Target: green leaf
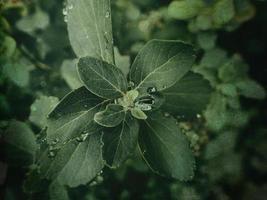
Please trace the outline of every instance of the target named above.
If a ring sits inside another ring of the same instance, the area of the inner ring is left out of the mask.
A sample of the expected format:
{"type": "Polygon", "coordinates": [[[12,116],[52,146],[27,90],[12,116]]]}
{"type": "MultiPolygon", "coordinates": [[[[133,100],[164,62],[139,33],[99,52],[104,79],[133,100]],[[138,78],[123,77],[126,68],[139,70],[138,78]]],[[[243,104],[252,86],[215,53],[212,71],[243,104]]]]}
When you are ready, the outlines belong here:
{"type": "Polygon", "coordinates": [[[104,166],[104,161],[102,157],[102,148],[103,144],[102,139],[102,134],[99,132],[95,132],[95,134],[89,135],[84,141],[80,142],[74,141],[67,143],[60,149],[53,154],[48,150],[44,152],[39,161],[40,169],[40,173],[43,178],[54,180],[57,180],[59,184],[63,185],[67,185],[71,187],[75,187],[86,184],[96,177],[100,172],[104,166]]]}
{"type": "Polygon", "coordinates": [[[234,17],[235,13],[234,4],[233,0],[220,0],[215,4],[213,12],[213,19],[215,24],[218,25],[222,25],[228,22],[234,17]]]}
{"type": "Polygon", "coordinates": [[[124,110],[123,106],[116,104],[109,104],[104,111],[101,111],[99,112],[94,115],[94,120],[100,125],[106,127],[114,127],[120,124],[124,118],[125,114],[125,110],[124,110]]]}
{"type": "Polygon", "coordinates": [[[191,180],[194,174],[195,162],[193,155],[190,149],[189,144],[184,135],[182,134],[177,125],[175,119],[169,117],[165,117],[160,113],[156,113],[149,118],[142,124],[141,131],[139,139],[139,144],[144,158],[147,163],[152,170],[157,173],[165,176],[170,177],[181,180],[191,180]]]}
{"type": "Polygon", "coordinates": [[[264,88],[259,84],[256,82],[252,80],[246,79],[247,80],[242,80],[235,83],[235,84],[237,87],[240,94],[248,98],[263,99],[266,97],[266,92],[264,88]]]}
{"type": "Polygon", "coordinates": [[[76,66],[78,62],[78,60],[76,59],[72,60],[64,60],[61,66],[61,72],[62,76],[67,83],[71,89],[77,89],[82,86],[81,80],[80,80],[76,66]]]}
{"type": "Polygon", "coordinates": [[[48,14],[39,9],[37,9],[33,15],[29,15],[25,17],[18,21],[16,25],[18,29],[28,33],[31,34],[35,31],[39,29],[44,29],[48,26],[50,22],[48,14]]]}
{"type": "Polygon", "coordinates": [[[150,87],[156,87],[157,91],[161,91],[170,87],[173,85],[189,71],[193,64],[195,59],[194,50],[192,46],[179,41],[152,40],[145,45],[141,50],[137,56],[131,68],[130,75],[130,80],[135,83],[136,87],[140,93],[144,93],[150,87]]]}
{"type": "Polygon", "coordinates": [[[127,81],[122,72],[118,68],[113,65],[103,61],[90,57],[84,57],[79,60],[78,65],[78,71],[82,81],[89,90],[96,95],[107,99],[113,99],[118,98],[124,95],[125,91],[127,91],[127,81]]]}
{"type": "Polygon", "coordinates": [[[47,122],[47,115],[49,114],[59,101],[57,97],[53,97],[51,96],[49,97],[45,96],[41,96],[39,99],[35,100],[35,101],[31,106],[31,111],[29,119],[32,122],[36,125],[42,128],[42,127],[46,126],[47,122]]]}
{"type": "Polygon", "coordinates": [[[169,5],[168,10],[169,15],[174,18],[182,20],[191,18],[197,15],[200,10],[203,6],[203,2],[198,0],[181,0],[179,1],[174,1],[169,5]]]}
{"type": "Polygon", "coordinates": [[[104,144],[104,158],[109,166],[113,168],[117,168],[118,167],[131,155],[135,152],[137,145],[138,135],[139,129],[139,125],[136,119],[135,119],[129,114],[127,114],[122,122],[119,126],[112,129],[107,129],[104,134],[103,138],[104,144]]]}
{"type": "Polygon", "coordinates": [[[7,154],[7,158],[16,163],[20,162],[21,160],[22,165],[26,165],[31,164],[34,159],[34,156],[38,146],[36,142],[36,138],[33,132],[28,125],[22,122],[16,121],[11,121],[5,133],[4,138],[5,142],[12,147],[8,149],[7,154]]]}
{"type": "Polygon", "coordinates": [[[49,144],[56,142],[59,145],[63,144],[69,140],[77,138],[82,135],[88,135],[95,132],[97,125],[94,121],[94,115],[105,105],[106,101],[97,97],[88,91],[84,86],[72,92],[65,97],[60,102],[49,115],[48,118],[47,139],[49,144]]]}
{"type": "Polygon", "coordinates": [[[117,67],[122,71],[125,76],[126,78],[130,70],[130,56],[127,56],[121,55],[118,49],[118,48],[115,47],[114,50],[115,62],[117,67]]]}
{"type": "Polygon", "coordinates": [[[33,68],[33,66],[24,60],[20,60],[20,61],[13,63],[14,62],[4,64],[3,67],[3,72],[5,76],[9,78],[12,82],[21,87],[25,87],[29,84],[30,78],[30,72],[33,68]]]}
{"type": "Polygon", "coordinates": [[[212,91],[208,81],[206,80],[200,75],[193,73],[189,73],[180,80],[173,86],[166,90],[162,92],[165,97],[165,102],[162,109],[174,115],[182,115],[186,117],[191,117],[195,116],[203,111],[209,102],[210,96],[212,91]]]}
{"type": "Polygon", "coordinates": [[[131,109],[131,115],[137,119],[143,120],[147,119],[147,115],[139,108],[135,108],[131,109]]]}
{"type": "Polygon", "coordinates": [[[66,13],[67,11],[66,19],[67,23],[70,42],[74,51],[78,57],[83,57],[88,56],[105,61],[110,64],[114,64],[113,46],[112,27],[111,17],[110,0],[68,0],[66,13]]]}

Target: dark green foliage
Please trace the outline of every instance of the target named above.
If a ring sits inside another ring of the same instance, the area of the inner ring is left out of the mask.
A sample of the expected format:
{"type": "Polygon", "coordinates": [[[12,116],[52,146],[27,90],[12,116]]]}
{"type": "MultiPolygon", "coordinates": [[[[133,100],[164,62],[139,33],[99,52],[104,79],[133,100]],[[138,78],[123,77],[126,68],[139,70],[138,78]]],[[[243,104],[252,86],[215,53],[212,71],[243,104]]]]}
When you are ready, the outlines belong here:
{"type": "MultiPolygon", "coordinates": [[[[4,199],[37,199],[66,200],[77,199],[86,200],[109,199],[179,199],[183,200],[226,199],[248,199],[265,198],[267,193],[265,185],[266,169],[266,109],[263,101],[266,97],[266,81],[263,67],[267,64],[264,55],[266,38],[260,36],[258,28],[266,24],[266,3],[247,0],[174,0],[169,1],[149,0],[100,0],[18,1],[6,0],[0,3],[0,146],[0,185],[4,190],[4,199]],[[257,25],[249,30],[249,23],[257,25]]],[[[262,35],[267,35],[263,26],[262,35]]]]}

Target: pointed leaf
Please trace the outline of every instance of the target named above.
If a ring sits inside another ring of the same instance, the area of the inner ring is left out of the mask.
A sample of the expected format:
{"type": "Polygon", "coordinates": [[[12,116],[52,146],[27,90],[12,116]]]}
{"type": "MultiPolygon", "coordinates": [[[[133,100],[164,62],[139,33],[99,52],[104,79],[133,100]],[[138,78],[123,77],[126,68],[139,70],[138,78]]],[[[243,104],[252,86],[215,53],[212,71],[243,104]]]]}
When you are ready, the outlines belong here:
{"type": "Polygon", "coordinates": [[[185,76],[174,85],[170,88],[162,92],[165,97],[165,102],[162,109],[174,115],[182,115],[186,117],[192,117],[203,111],[209,102],[211,91],[212,91],[208,81],[206,80],[200,75],[192,73],[189,73],[185,76]]]}
{"type": "Polygon", "coordinates": [[[195,161],[188,142],[177,126],[175,119],[169,117],[165,117],[160,113],[153,113],[155,114],[146,120],[145,120],[140,129],[141,131],[139,138],[139,144],[144,158],[147,163],[152,170],[157,173],[164,176],[170,177],[181,180],[187,180],[192,179],[194,173],[195,161]]]}
{"type": "Polygon", "coordinates": [[[111,64],[114,64],[113,46],[112,25],[111,19],[110,0],[68,0],[66,11],[67,12],[66,19],[67,23],[70,42],[74,51],[78,57],[82,57],[89,56],[105,61],[111,64]]]}
{"type": "Polygon", "coordinates": [[[107,129],[103,137],[104,145],[104,158],[109,166],[113,168],[116,168],[120,166],[130,155],[134,153],[137,145],[138,134],[139,130],[139,125],[136,119],[135,119],[130,115],[128,113],[123,121],[119,126],[112,129],[107,129]]]}
{"type": "Polygon", "coordinates": [[[142,93],[146,92],[147,88],[151,87],[155,87],[159,92],[170,87],[173,85],[189,71],[193,64],[195,59],[194,50],[192,46],[179,41],[152,40],[145,45],[141,50],[137,56],[131,68],[130,75],[131,81],[135,83],[137,89],[142,93]]]}
{"type": "Polygon", "coordinates": [[[86,87],[93,93],[103,98],[112,99],[118,98],[124,95],[124,93],[127,89],[127,83],[126,79],[121,71],[116,67],[103,61],[90,57],[84,57],[79,60],[78,67],[78,71],[82,81],[83,81],[86,87]]]}
{"type": "Polygon", "coordinates": [[[124,109],[121,105],[113,104],[109,104],[104,111],[101,111],[95,114],[94,119],[99,125],[107,127],[114,127],[120,124],[124,118],[125,114],[125,110],[124,109]]]}
{"type": "Polygon", "coordinates": [[[104,161],[102,157],[102,145],[103,147],[102,138],[102,134],[99,132],[96,133],[88,136],[85,141],[81,142],[73,141],[64,145],[53,157],[49,156],[49,151],[44,152],[39,161],[40,169],[40,173],[42,177],[48,179],[55,180],[57,179],[58,183],[62,185],[67,185],[71,187],[75,187],[86,184],[96,177],[99,172],[101,171],[104,166],[104,161]]]}
{"type": "Polygon", "coordinates": [[[95,131],[97,125],[94,122],[94,116],[97,111],[98,113],[102,106],[104,106],[106,102],[98,97],[89,92],[85,87],[78,88],[80,89],[75,90],[66,96],[54,109],[48,116],[48,120],[47,139],[49,144],[54,143],[56,140],[59,146],[61,144],[74,138],[78,137],[82,134],[89,134],[95,131]]]}
{"type": "Polygon", "coordinates": [[[147,115],[139,108],[135,108],[131,109],[131,115],[137,119],[143,120],[147,119],[147,115]]]}

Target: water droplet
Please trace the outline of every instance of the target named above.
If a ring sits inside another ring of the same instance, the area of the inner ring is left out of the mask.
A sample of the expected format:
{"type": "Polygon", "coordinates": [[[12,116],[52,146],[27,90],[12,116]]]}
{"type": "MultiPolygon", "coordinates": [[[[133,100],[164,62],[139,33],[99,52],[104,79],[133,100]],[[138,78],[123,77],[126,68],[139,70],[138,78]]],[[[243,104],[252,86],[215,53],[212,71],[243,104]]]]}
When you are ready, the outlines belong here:
{"type": "Polygon", "coordinates": [[[48,153],[48,157],[50,158],[54,158],[56,156],[56,152],[54,150],[50,150],[48,153]]]}
{"type": "Polygon", "coordinates": [[[84,133],[82,134],[78,137],[76,139],[77,142],[84,142],[88,136],[90,134],[88,133],[84,133]]]}
{"type": "Polygon", "coordinates": [[[165,117],[170,117],[170,114],[166,112],[164,114],[165,117]]]}
{"type": "Polygon", "coordinates": [[[68,20],[67,14],[64,18],[64,22],[66,22],[67,24],[68,20]]]}
{"type": "Polygon", "coordinates": [[[109,33],[106,31],[103,33],[106,35],[109,33]]]}
{"type": "Polygon", "coordinates": [[[86,39],[90,38],[88,37],[90,36],[86,35],[86,39]]]}
{"type": "Polygon", "coordinates": [[[132,88],[134,88],[135,84],[134,82],[130,81],[129,83],[129,87],[132,88]]]}
{"type": "Polygon", "coordinates": [[[68,5],[68,9],[70,10],[73,9],[73,4],[69,4],[71,5],[68,5]]]}
{"type": "Polygon", "coordinates": [[[65,17],[68,13],[68,11],[65,7],[62,12],[65,17]]]}
{"type": "Polygon", "coordinates": [[[150,87],[147,89],[147,93],[152,94],[152,93],[156,93],[157,91],[156,87],[150,87]]]}
{"type": "Polygon", "coordinates": [[[34,106],[32,106],[31,110],[34,112],[38,109],[34,106]]]}
{"type": "Polygon", "coordinates": [[[105,15],[106,18],[109,18],[110,16],[110,12],[107,11],[105,15]]]}
{"type": "Polygon", "coordinates": [[[90,186],[94,186],[98,184],[97,183],[96,181],[92,181],[90,184],[90,186]]]}
{"type": "Polygon", "coordinates": [[[163,85],[162,88],[165,89],[168,87],[165,85],[163,85]]]}
{"type": "Polygon", "coordinates": [[[198,114],[196,116],[198,119],[202,117],[200,116],[202,115],[198,114]]]}
{"type": "Polygon", "coordinates": [[[56,145],[59,141],[59,139],[57,138],[52,141],[52,145],[56,145]]]}
{"type": "Polygon", "coordinates": [[[89,106],[86,104],[83,106],[86,108],[89,106]]]}

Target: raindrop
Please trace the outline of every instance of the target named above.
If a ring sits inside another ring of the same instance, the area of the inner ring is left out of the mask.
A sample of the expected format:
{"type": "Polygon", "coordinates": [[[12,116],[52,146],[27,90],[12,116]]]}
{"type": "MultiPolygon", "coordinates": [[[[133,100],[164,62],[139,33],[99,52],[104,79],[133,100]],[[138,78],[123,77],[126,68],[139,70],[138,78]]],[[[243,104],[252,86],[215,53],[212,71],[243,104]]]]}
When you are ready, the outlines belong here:
{"type": "Polygon", "coordinates": [[[198,114],[196,116],[198,119],[202,117],[200,116],[202,115],[198,114]]]}
{"type": "Polygon", "coordinates": [[[52,141],[52,145],[56,145],[59,141],[59,139],[57,138],[52,141]]]}
{"type": "Polygon", "coordinates": [[[89,106],[86,104],[83,106],[86,108],[89,106]]]}
{"type": "Polygon", "coordinates": [[[157,91],[156,87],[150,87],[147,89],[147,93],[152,94],[152,93],[156,93],[157,91]]]}
{"type": "Polygon", "coordinates": [[[68,23],[66,22],[68,22],[67,14],[64,18],[64,22],[68,23]]]}
{"type": "Polygon", "coordinates": [[[56,152],[54,150],[50,150],[48,153],[48,157],[50,158],[54,158],[56,156],[56,152]]]}
{"type": "Polygon", "coordinates": [[[84,142],[88,136],[90,134],[86,133],[81,134],[78,138],[77,136],[76,140],[78,142],[84,142]]]}
{"type": "Polygon", "coordinates": [[[86,35],[86,39],[90,38],[88,37],[90,36],[86,35]]]}
{"type": "Polygon", "coordinates": [[[90,186],[94,186],[98,184],[97,183],[96,181],[92,181],[94,182],[90,183],[90,186]]]}
{"type": "Polygon", "coordinates": [[[165,85],[163,85],[162,88],[165,89],[168,87],[165,85]]]}
{"type": "Polygon", "coordinates": [[[64,8],[62,12],[65,17],[68,13],[68,12],[66,8],[64,8]]]}
{"type": "Polygon", "coordinates": [[[109,18],[110,16],[110,12],[107,11],[105,15],[106,18],[109,18]]]}
{"type": "Polygon", "coordinates": [[[170,114],[166,112],[164,114],[165,117],[170,117],[170,114]]]}
{"type": "Polygon", "coordinates": [[[129,83],[129,87],[132,88],[134,88],[135,84],[134,82],[130,81],[129,83]]]}
{"type": "Polygon", "coordinates": [[[69,10],[73,9],[73,4],[70,4],[68,7],[69,10]]]}
{"type": "Polygon", "coordinates": [[[109,33],[106,31],[103,33],[106,35],[109,33]]]}

